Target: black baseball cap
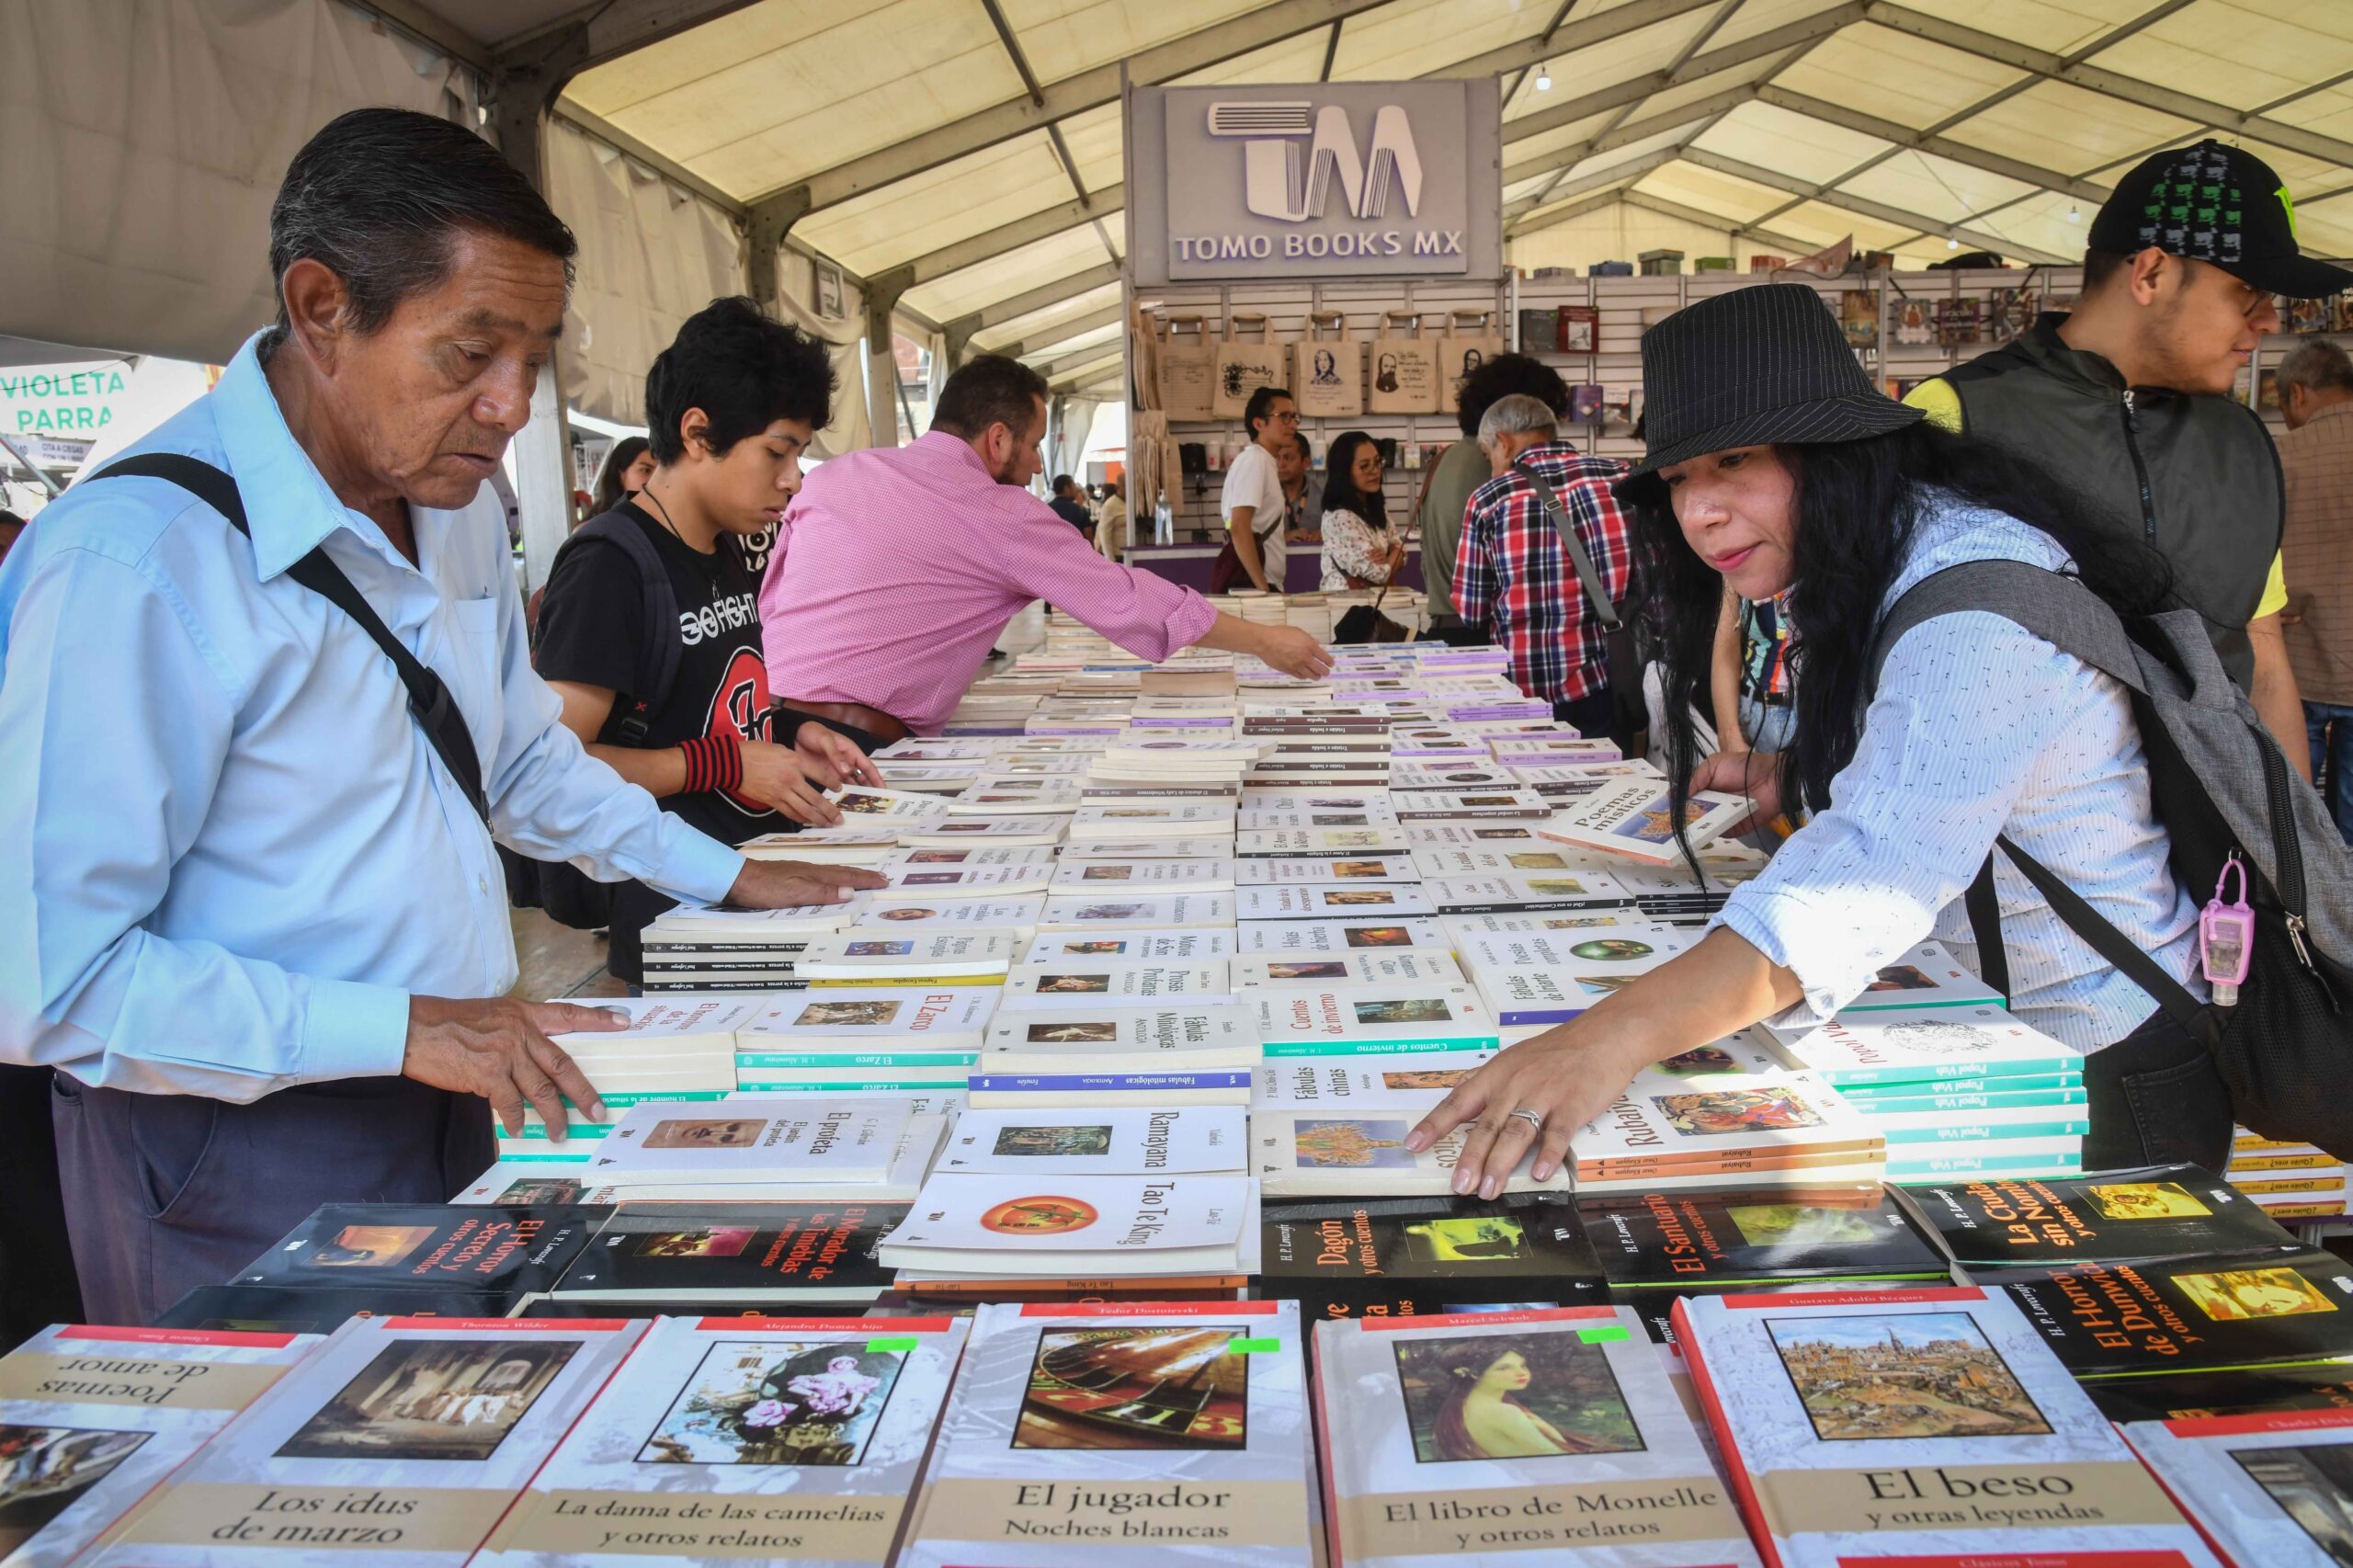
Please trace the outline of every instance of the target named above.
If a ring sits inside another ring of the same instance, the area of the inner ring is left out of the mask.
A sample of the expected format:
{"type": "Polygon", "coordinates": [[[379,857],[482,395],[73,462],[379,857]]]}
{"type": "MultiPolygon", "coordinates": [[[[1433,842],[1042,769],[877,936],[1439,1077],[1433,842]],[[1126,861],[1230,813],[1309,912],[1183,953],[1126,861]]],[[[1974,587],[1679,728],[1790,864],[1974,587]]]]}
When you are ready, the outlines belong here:
{"type": "Polygon", "coordinates": [[[2092,250],[2130,256],[2149,247],[2211,265],[2262,290],[2293,299],[2318,299],[2353,288],[2353,271],[2301,255],[2295,233],[2292,202],[2285,183],[2268,165],[2245,151],[2209,138],[2191,146],[2154,153],[2120,179],[2093,221],[2087,243],[2092,250]]]}

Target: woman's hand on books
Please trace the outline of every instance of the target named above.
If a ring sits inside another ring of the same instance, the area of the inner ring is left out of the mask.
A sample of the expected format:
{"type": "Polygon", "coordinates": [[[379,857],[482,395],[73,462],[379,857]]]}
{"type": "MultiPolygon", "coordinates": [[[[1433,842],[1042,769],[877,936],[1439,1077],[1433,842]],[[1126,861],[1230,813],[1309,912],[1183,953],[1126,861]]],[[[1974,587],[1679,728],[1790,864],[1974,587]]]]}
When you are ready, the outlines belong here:
{"type": "Polygon", "coordinates": [[[887,879],[867,869],[785,860],[747,859],[726,901],[732,906],[753,909],[781,908],[837,903],[848,901],[857,891],[881,888],[887,879]]]}
{"type": "Polygon", "coordinates": [[[556,1034],[618,1029],[628,1026],[626,1016],[608,1009],[558,1003],[529,1003],[508,998],[472,1000],[412,995],[401,1074],[436,1087],[485,1097],[508,1136],[520,1136],[527,1116],[535,1113],[557,1143],[565,1139],[565,1098],[596,1122],[605,1119],[605,1106],[570,1055],[549,1037],[556,1034]]]}
{"type": "Polygon", "coordinates": [[[1495,1199],[1533,1148],[1535,1158],[1530,1175],[1540,1183],[1573,1157],[1570,1138],[1616,1099],[1642,1067],[1667,1053],[1633,1030],[1590,1028],[1592,1014],[1509,1047],[1463,1079],[1407,1136],[1406,1148],[1419,1153],[1460,1128],[1463,1142],[1454,1167],[1452,1191],[1495,1199]]]}
{"type": "Polygon", "coordinates": [[[801,756],[812,778],[825,789],[835,789],[849,782],[887,789],[887,782],[881,771],[853,740],[821,722],[804,720],[794,736],[793,748],[801,756]]]}
{"type": "Polygon", "coordinates": [[[822,794],[828,782],[813,777],[809,760],[795,747],[784,747],[767,742],[746,740],[742,743],[742,794],[804,825],[824,827],[839,824],[842,813],[822,794]]]}
{"type": "Polygon", "coordinates": [[[1692,792],[1706,790],[1747,796],[1756,808],[1751,817],[1724,830],[1724,836],[1745,834],[1774,822],[1782,815],[1779,772],[1781,758],[1778,753],[1727,750],[1713,753],[1695,768],[1688,787],[1692,792]]]}

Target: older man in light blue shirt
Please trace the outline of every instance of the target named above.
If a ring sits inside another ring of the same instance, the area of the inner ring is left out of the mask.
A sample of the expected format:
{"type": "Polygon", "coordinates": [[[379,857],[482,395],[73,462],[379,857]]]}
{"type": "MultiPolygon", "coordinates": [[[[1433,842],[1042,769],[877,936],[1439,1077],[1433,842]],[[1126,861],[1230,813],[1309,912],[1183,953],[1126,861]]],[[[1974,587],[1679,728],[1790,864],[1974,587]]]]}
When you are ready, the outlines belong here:
{"type": "Polygon", "coordinates": [[[69,1225],[92,1321],[145,1321],[191,1286],[223,1280],[322,1200],[441,1200],[491,1158],[486,1099],[513,1128],[527,1104],[561,1127],[559,1095],[602,1108],[550,1033],[611,1026],[606,1011],[500,1000],[517,977],[500,864],[483,818],[408,709],[392,662],[353,617],[287,574],[315,547],[344,572],[399,642],[449,687],[480,761],[491,829],[518,850],[698,900],[771,904],[843,898],[861,875],[754,863],[681,824],[581,749],[531,667],[501,508],[482,483],[528,413],[531,384],[560,327],[572,240],[527,184],[472,133],[422,116],[372,109],[339,119],[296,158],[272,219],[282,324],[244,345],[212,392],[134,449],[192,456],[232,475],[250,521],[250,544],[219,511],[158,477],[89,477],[46,511],[0,571],[0,727],[17,753],[0,787],[0,1059],[58,1069],[56,1119],[69,1225]],[[365,229],[398,190],[397,233],[365,229]]]}

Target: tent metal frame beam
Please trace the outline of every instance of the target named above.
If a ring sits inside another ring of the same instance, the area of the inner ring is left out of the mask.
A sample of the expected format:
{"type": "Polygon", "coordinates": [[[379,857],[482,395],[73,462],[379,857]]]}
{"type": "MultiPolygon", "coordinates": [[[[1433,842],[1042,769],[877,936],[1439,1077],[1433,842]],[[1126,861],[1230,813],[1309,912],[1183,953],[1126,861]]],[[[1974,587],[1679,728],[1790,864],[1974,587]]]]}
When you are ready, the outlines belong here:
{"type": "Polygon", "coordinates": [[[2015,69],[2200,125],[2218,128],[2341,165],[2353,166],[2353,142],[2314,132],[2256,113],[2249,113],[2119,73],[2006,40],[1995,35],[1881,0],[1868,0],[1868,21],[2015,69]]]}
{"type": "Polygon", "coordinates": [[[1036,287],[950,321],[945,327],[950,334],[961,332],[969,337],[1045,310],[1082,294],[1120,281],[1121,269],[1117,263],[1104,263],[1084,271],[1036,287]]]}
{"type": "Polygon", "coordinates": [[[1695,165],[1900,227],[1943,234],[1995,253],[2051,264],[2065,264],[2069,259],[2020,243],[1955,223],[1947,225],[1934,219],[1717,154],[1695,148],[1685,148],[1678,156],[1695,165]]]}
{"type": "MultiPolygon", "coordinates": [[[[1745,0],[1724,0],[1722,7],[1695,31],[1666,66],[1665,73],[1670,78],[1688,62],[1738,12],[1745,0]]],[[[1616,133],[1647,100],[1642,100],[1618,110],[1598,134],[1597,142],[1616,133]]],[[[1540,203],[1549,193],[1550,185],[1537,196],[1540,203]]]]}
{"type": "Polygon", "coordinates": [[[2054,170],[1992,153],[1926,130],[1915,130],[1859,111],[1766,83],[1757,87],[1756,97],[1768,105],[1894,143],[1896,151],[1914,151],[2096,203],[2106,200],[2109,188],[2054,170]]]}
{"type": "MultiPolygon", "coordinates": [[[[1602,189],[1612,189],[1629,184],[1687,155],[1684,148],[1670,146],[1603,169],[1593,171],[1563,184],[1554,191],[1552,200],[1557,203],[1602,189]]],[[[1564,220],[1550,210],[1534,210],[1506,226],[1507,238],[1533,232],[1564,220]]]]}
{"type": "Polygon", "coordinates": [[[892,269],[909,274],[908,288],[920,286],[1124,210],[1123,187],[1114,185],[1095,192],[1087,201],[1074,200],[1036,212],[915,257],[892,269]]]}
{"type": "Polygon", "coordinates": [[[1625,204],[1712,230],[1724,229],[1734,238],[1744,236],[1810,255],[1823,247],[1818,244],[1688,205],[1629,189],[1620,197],[1625,204]]]}
{"type": "Polygon", "coordinates": [[[1063,375],[1050,380],[1050,388],[1056,392],[1066,392],[1078,385],[1102,378],[1105,373],[1124,363],[1123,348],[1083,364],[1063,375]]]}
{"type": "MultiPolygon", "coordinates": [[[[1506,187],[1528,179],[1556,172],[1563,175],[1586,159],[1706,119],[1715,118],[1756,97],[1756,86],[1743,84],[1704,99],[1637,121],[1624,123],[1592,139],[1504,168],[1501,184],[1506,187]]],[[[1536,198],[1525,198],[1505,209],[1507,220],[1518,210],[1530,210],[1544,201],[1558,199],[1549,193],[1536,198]]]]}
{"type": "Polygon", "coordinates": [[[1115,340],[1108,344],[1091,345],[1041,360],[1030,361],[1030,368],[1051,379],[1068,374],[1076,369],[1097,363],[1111,355],[1121,352],[1121,347],[1115,340]]]}
{"type": "Polygon", "coordinates": [[[1124,308],[1117,301],[1057,324],[1035,335],[1013,344],[998,346],[986,352],[1019,358],[1029,358],[1086,335],[1117,324],[1126,319],[1124,308]]]}
{"type": "Polygon", "coordinates": [[[1722,4],[1723,0],[1643,0],[1595,16],[1561,23],[1531,37],[1421,74],[1424,78],[1463,78],[1496,74],[1529,67],[1722,4]]]}
{"type": "Polygon", "coordinates": [[[1612,187],[1586,196],[1584,199],[1549,210],[1517,233],[1529,233],[1563,223],[1629,199],[1632,193],[1627,185],[1612,187]]]}

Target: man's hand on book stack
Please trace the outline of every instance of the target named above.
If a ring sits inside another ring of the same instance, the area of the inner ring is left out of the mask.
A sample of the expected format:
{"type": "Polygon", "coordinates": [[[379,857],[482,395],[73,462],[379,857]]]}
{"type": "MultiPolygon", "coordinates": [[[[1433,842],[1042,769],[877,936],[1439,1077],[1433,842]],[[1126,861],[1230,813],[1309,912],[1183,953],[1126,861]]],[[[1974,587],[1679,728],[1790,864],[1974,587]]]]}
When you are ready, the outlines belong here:
{"type": "Polygon", "coordinates": [[[509,998],[455,999],[412,995],[402,1074],[435,1087],[484,1097],[509,1136],[519,1136],[527,1115],[534,1111],[558,1143],[565,1137],[566,1118],[563,1100],[567,1098],[593,1121],[604,1120],[604,1105],[571,1057],[549,1037],[555,1034],[618,1029],[628,1026],[626,1016],[608,1009],[559,1003],[529,1003],[509,998]]]}
{"type": "Polygon", "coordinates": [[[870,869],[786,860],[748,859],[725,901],[734,907],[755,909],[781,908],[846,903],[856,891],[881,888],[887,880],[870,869]]]}

